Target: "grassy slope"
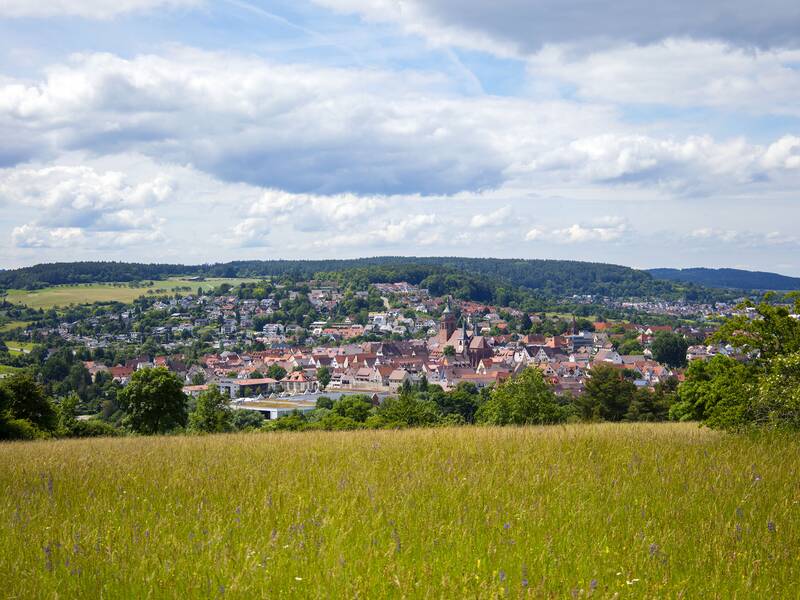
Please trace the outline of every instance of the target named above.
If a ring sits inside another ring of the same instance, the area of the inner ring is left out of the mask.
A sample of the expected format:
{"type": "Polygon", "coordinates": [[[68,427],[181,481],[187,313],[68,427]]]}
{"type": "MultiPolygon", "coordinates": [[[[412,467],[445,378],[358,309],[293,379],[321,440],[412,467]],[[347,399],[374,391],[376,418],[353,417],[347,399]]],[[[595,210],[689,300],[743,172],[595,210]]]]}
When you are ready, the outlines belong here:
{"type": "Polygon", "coordinates": [[[18,355],[29,352],[34,348],[34,344],[30,342],[25,342],[9,340],[5,342],[10,354],[13,355],[18,355]]]}
{"type": "Polygon", "coordinates": [[[386,432],[270,434],[22,443],[0,446],[0,523],[0,568],[9,597],[187,597],[315,597],[497,597],[587,595],[596,580],[595,597],[667,597],[772,598],[797,596],[800,541],[800,440],[792,439],[753,440],[713,433],[690,424],[573,426],[557,428],[451,429],[386,432]]]}
{"type": "Polygon", "coordinates": [[[97,302],[119,301],[128,303],[143,295],[147,295],[148,290],[165,290],[170,293],[178,287],[190,287],[193,293],[200,287],[207,290],[223,283],[236,284],[256,279],[226,279],[220,278],[210,279],[200,282],[174,278],[162,281],[155,281],[152,286],[131,288],[126,285],[100,284],[66,285],[54,286],[36,290],[8,290],[7,300],[12,303],[23,304],[35,309],[43,308],[47,309],[59,306],[67,306],[71,304],[87,304],[97,302]]]}
{"type": "Polygon", "coordinates": [[[10,321],[0,326],[0,333],[4,333],[27,327],[31,323],[28,321],[10,321]]]}

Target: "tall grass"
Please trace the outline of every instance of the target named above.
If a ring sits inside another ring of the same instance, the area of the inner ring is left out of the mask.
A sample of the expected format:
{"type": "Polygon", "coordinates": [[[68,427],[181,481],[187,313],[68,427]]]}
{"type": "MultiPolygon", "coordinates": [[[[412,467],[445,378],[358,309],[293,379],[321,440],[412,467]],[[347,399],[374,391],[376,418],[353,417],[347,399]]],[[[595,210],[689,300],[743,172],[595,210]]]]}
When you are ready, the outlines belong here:
{"type": "Polygon", "coordinates": [[[52,441],[0,445],[0,595],[13,598],[320,597],[486,598],[490,597],[753,598],[797,598],[800,591],[800,439],[772,437],[748,438],[714,433],[688,424],[602,425],[541,428],[476,428],[380,431],[52,441]]]}

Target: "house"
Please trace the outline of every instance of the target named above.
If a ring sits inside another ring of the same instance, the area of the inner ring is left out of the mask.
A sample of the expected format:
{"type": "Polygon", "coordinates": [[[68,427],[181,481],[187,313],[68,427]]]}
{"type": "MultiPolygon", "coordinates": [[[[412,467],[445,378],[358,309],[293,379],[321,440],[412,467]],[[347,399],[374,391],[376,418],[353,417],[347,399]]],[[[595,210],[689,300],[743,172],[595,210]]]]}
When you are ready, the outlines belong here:
{"type": "Polygon", "coordinates": [[[623,365],[623,360],[620,354],[614,350],[608,349],[600,349],[596,354],[593,359],[593,363],[607,362],[616,365],[623,365]]]}
{"type": "Polygon", "coordinates": [[[207,391],[210,386],[206,384],[202,385],[189,385],[183,386],[182,390],[184,394],[195,398],[203,392],[207,391]]]}
{"type": "Polygon", "coordinates": [[[311,378],[302,371],[291,371],[281,382],[282,387],[290,394],[305,394],[311,392],[316,391],[317,387],[317,381],[311,378]]]}
{"type": "Polygon", "coordinates": [[[400,387],[402,387],[406,381],[413,384],[413,377],[409,372],[404,369],[395,369],[389,377],[389,385],[390,389],[394,392],[398,391],[400,387]]]}
{"type": "Polygon", "coordinates": [[[127,384],[134,371],[133,367],[118,365],[117,366],[109,368],[109,371],[113,380],[123,385],[127,384]]]}
{"type": "Polygon", "coordinates": [[[280,384],[277,380],[270,378],[241,379],[221,378],[217,384],[220,390],[223,394],[227,394],[232,398],[237,398],[251,395],[262,394],[268,394],[280,391],[280,384]]]}

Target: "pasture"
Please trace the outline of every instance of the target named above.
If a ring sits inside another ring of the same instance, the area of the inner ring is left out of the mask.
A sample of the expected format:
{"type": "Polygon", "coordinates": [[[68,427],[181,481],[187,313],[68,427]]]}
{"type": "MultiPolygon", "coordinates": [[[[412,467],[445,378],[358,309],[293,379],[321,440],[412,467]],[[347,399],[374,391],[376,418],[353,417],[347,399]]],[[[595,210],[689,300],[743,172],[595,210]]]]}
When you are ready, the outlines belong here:
{"type": "Polygon", "coordinates": [[[164,598],[168,597],[299,598],[502,598],[797,598],[800,578],[800,440],[788,437],[738,437],[700,429],[695,424],[601,424],[558,427],[430,429],[426,430],[217,435],[9,443],[0,445],[0,570],[4,575],[4,596],[11,598],[164,598]]]}
{"type": "Polygon", "coordinates": [[[5,342],[10,355],[17,355],[29,353],[33,348],[34,344],[30,342],[17,341],[13,340],[9,340],[5,342]]]}
{"type": "Polygon", "coordinates": [[[115,301],[129,303],[138,298],[151,292],[158,294],[173,294],[177,289],[189,287],[191,291],[185,293],[195,293],[198,288],[207,290],[225,283],[236,285],[243,282],[259,281],[257,279],[237,278],[209,278],[202,281],[192,281],[180,278],[171,278],[165,280],[153,281],[151,285],[142,285],[138,287],[131,287],[125,283],[100,283],[52,286],[35,290],[20,290],[10,289],[7,293],[7,301],[17,304],[23,304],[35,309],[48,309],[56,307],[64,307],[75,304],[86,304],[115,301]]]}
{"type": "Polygon", "coordinates": [[[5,333],[13,331],[27,327],[31,323],[28,321],[22,321],[12,320],[0,325],[0,333],[5,333]]]}

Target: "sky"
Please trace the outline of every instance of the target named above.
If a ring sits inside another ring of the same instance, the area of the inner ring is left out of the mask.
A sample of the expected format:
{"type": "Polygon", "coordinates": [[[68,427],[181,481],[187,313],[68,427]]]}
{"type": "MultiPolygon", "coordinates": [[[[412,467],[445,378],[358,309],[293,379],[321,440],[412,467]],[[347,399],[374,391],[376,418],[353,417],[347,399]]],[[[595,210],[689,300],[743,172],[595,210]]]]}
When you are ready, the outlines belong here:
{"type": "Polygon", "coordinates": [[[64,260],[115,260],[195,264],[240,259],[342,258],[385,255],[432,255],[570,259],[621,264],[636,267],[735,267],[800,275],[800,4],[795,0],[675,0],[659,3],[636,0],[210,0],[0,0],[0,269],[64,260]]]}

